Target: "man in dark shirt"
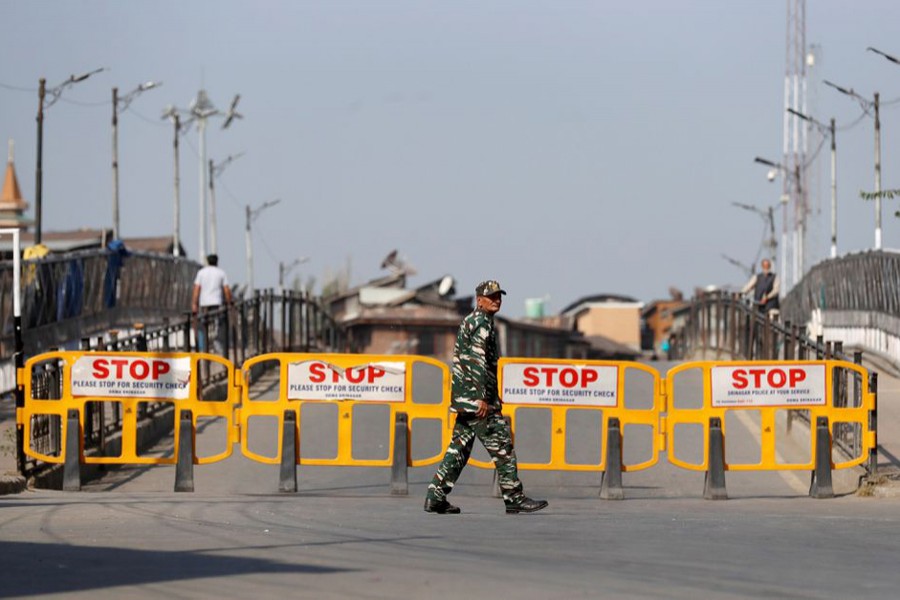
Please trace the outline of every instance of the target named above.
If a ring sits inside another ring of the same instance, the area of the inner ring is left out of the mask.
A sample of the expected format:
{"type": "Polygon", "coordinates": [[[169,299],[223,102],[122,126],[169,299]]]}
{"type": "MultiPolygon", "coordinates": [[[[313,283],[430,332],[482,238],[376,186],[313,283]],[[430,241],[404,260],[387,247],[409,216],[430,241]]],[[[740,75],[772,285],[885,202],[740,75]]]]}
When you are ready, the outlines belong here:
{"type": "Polygon", "coordinates": [[[761,264],[762,273],[754,274],[742,289],[742,294],[753,293],[753,299],[756,306],[759,311],[770,318],[774,317],[779,309],[779,281],[777,275],[771,271],[771,261],[768,259],[762,259],[761,264]]]}
{"type": "Polygon", "coordinates": [[[495,280],[482,281],[476,288],[476,309],[464,318],[459,330],[453,356],[451,410],[457,413],[456,422],[449,447],[428,489],[424,508],[426,512],[442,514],[455,514],[461,511],[446,500],[469,458],[477,436],[493,459],[507,513],[535,512],[544,508],[549,504],[545,501],[532,500],[524,495],[522,484],[518,477],[516,458],[509,424],[501,415],[502,404],[498,393],[497,370],[499,351],[493,315],[499,311],[505,292],[495,280]]]}

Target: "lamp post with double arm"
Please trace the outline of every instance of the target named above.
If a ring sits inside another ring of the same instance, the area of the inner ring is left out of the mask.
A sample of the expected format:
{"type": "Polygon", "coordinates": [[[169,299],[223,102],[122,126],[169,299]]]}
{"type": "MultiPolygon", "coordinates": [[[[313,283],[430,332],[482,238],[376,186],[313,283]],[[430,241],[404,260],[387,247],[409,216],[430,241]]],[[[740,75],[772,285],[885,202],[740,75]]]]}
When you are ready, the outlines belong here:
{"type": "Polygon", "coordinates": [[[35,203],[35,244],[40,244],[42,240],[42,166],[43,144],[43,129],[44,111],[57,102],[60,98],[64,90],[73,85],[88,79],[91,75],[101,72],[105,68],[100,68],[78,75],[72,75],[66,80],[53,88],[47,89],[45,78],[40,78],[38,91],[39,103],[36,119],[37,123],[36,168],[35,203]]]}
{"type": "Polygon", "coordinates": [[[836,148],[835,119],[831,118],[828,126],[809,116],[789,108],[786,110],[792,114],[815,126],[821,134],[830,136],[831,148],[831,243],[830,258],[837,258],[837,190],[836,167],[836,148]]]}
{"type": "Polygon", "coordinates": [[[117,86],[112,88],[112,160],[113,194],[112,214],[113,222],[113,239],[120,239],[120,216],[118,138],[118,116],[120,109],[123,113],[135,98],[143,92],[162,85],[162,82],[149,81],[140,84],[133,90],[121,96],[119,95],[117,86]]]}
{"type": "Polygon", "coordinates": [[[875,184],[875,225],[874,248],[878,250],[882,249],[882,214],[881,191],[881,133],[879,99],[879,93],[875,92],[872,100],[863,97],[851,88],[847,89],[825,80],[824,83],[840,92],[857,100],[865,113],[870,114],[874,117],[875,148],[874,152],[875,184]]]}
{"type": "Polygon", "coordinates": [[[248,294],[252,295],[254,293],[253,262],[252,246],[251,227],[252,224],[262,211],[279,203],[280,199],[264,202],[260,207],[251,209],[250,205],[246,205],[246,220],[245,231],[246,253],[247,266],[248,288],[248,294]]]}

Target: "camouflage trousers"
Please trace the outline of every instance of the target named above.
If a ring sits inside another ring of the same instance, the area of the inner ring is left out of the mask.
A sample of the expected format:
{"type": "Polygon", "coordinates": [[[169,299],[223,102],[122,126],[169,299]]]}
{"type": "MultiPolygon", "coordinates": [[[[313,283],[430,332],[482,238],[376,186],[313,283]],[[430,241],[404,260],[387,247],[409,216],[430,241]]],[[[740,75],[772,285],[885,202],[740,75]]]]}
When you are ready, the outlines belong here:
{"type": "Polygon", "coordinates": [[[509,425],[502,415],[495,413],[481,419],[457,417],[451,440],[443,459],[428,488],[427,498],[439,501],[446,499],[470,457],[477,436],[492,458],[498,477],[498,482],[504,502],[508,504],[518,502],[524,497],[523,486],[518,477],[517,462],[509,425]]]}

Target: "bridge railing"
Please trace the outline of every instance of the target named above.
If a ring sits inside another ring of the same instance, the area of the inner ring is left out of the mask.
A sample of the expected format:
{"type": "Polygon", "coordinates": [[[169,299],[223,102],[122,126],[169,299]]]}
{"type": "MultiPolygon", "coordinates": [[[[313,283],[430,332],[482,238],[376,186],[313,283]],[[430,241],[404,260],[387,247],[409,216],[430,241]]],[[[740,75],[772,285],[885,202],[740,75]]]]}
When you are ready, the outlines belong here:
{"type": "Polygon", "coordinates": [[[783,318],[798,322],[807,322],[814,310],[863,311],[869,313],[883,313],[889,315],[900,315],[900,253],[881,251],[867,251],[821,262],[810,269],[800,282],[791,289],[782,302],[783,318]]]}
{"type": "Polygon", "coordinates": [[[816,331],[824,332],[825,336],[844,340],[845,345],[864,350],[869,356],[878,360],[884,368],[891,368],[900,371],[900,284],[900,253],[889,251],[868,251],[822,262],[812,268],[796,286],[787,294],[782,303],[783,317],[797,323],[810,323],[816,331]]]}
{"type": "MultiPolygon", "coordinates": [[[[81,339],[81,349],[102,352],[170,352],[211,351],[239,365],[253,356],[274,352],[347,351],[347,340],[343,327],[335,321],[319,301],[307,293],[288,291],[277,293],[272,290],[257,291],[251,298],[237,300],[231,307],[196,315],[186,313],[180,318],[168,319],[161,325],[144,327],[139,325],[129,332],[110,331],[106,336],[81,339]],[[219,338],[217,328],[225,324],[225,333],[219,338]]],[[[103,452],[109,440],[121,435],[123,420],[121,404],[113,403],[107,407],[102,403],[87,405],[83,429],[83,446],[87,452],[103,452]]],[[[57,415],[41,415],[31,420],[29,433],[35,448],[44,455],[57,456],[62,451],[61,424],[57,415]]],[[[36,399],[58,399],[62,397],[61,364],[59,360],[49,360],[38,364],[32,372],[32,389],[36,399]]],[[[216,397],[217,389],[226,383],[227,371],[218,362],[200,361],[199,386],[207,398],[216,397]]],[[[171,411],[171,403],[146,402],[139,405],[138,421],[157,418],[165,411],[171,411]]],[[[40,468],[39,464],[20,453],[20,472],[28,476],[40,468]]],[[[251,371],[250,377],[259,375],[251,371]]]]}
{"type": "MultiPolygon", "coordinates": [[[[75,340],[79,331],[113,327],[122,319],[139,320],[151,317],[176,316],[191,303],[194,276],[200,265],[188,259],[149,253],[130,253],[126,255],[108,250],[87,250],[22,261],[22,324],[26,352],[36,353],[62,343],[75,331],[75,340]]],[[[13,310],[13,262],[1,262],[0,270],[0,361],[9,359],[14,353],[13,310]]]]}
{"type": "MultiPolygon", "coordinates": [[[[771,360],[797,361],[808,360],[840,360],[862,364],[863,351],[856,351],[849,355],[845,353],[843,341],[827,341],[820,335],[813,339],[806,334],[806,320],[799,325],[788,320],[781,321],[779,317],[771,318],[742,300],[741,294],[717,291],[697,294],[678,314],[679,326],[675,327],[671,344],[671,358],[686,359],[699,357],[704,359],[771,360]]],[[[835,407],[858,407],[864,385],[874,394],[877,389],[877,373],[871,373],[868,382],[860,381],[858,374],[849,372],[835,378],[835,407]]],[[[833,433],[833,443],[848,456],[858,456],[862,443],[860,430],[849,423],[836,423],[833,433]]],[[[809,414],[801,409],[788,412],[788,428],[796,417],[809,423],[809,414]]],[[[870,474],[875,474],[877,466],[874,458],[865,465],[870,474]]],[[[874,410],[870,417],[872,431],[876,430],[876,414],[874,410]]]]}

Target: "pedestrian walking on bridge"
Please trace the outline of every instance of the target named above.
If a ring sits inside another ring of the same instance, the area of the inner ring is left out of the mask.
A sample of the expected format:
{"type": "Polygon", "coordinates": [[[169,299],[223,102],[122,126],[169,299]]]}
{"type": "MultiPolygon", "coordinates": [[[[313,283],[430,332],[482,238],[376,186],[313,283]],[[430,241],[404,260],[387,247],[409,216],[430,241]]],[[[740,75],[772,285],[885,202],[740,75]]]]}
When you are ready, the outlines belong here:
{"type": "Polygon", "coordinates": [[[215,350],[222,355],[228,355],[228,312],[222,309],[231,306],[232,296],[225,271],[218,266],[218,256],[210,253],[207,257],[207,266],[200,269],[195,277],[192,300],[192,311],[197,318],[197,330],[198,346],[201,351],[207,351],[205,325],[210,325],[202,316],[213,311],[217,314],[211,324],[214,328],[215,350]]]}
{"type": "Polygon", "coordinates": [[[509,424],[501,414],[502,404],[498,393],[497,370],[499,352],[494,317],[501,307],[503,290],[497,281],[487,280],[476,286],[476,309],[463,319],[459,329],[453,356],[451,410],[457,414],[451,441],[441,463],[428,488],[424,508],[427,513],[454,514],[461,512],[459,508],[450,504],[447,497],[468,461],[477,437],[491,456],[495,467],[502,496],[509,514],[535,512],[548,506],[547,501],[530,499],[523,493],[523,486],[518,477],[517,462],[509,424]]]}
{"type": "Polygon", "coordinates": [[[779,307],[779,280],[776,274],[771,271],[771,261],[768,259],[763,259],[760,264],[762,272],[758,274],[753,274],[749,281],[745,285],[742,290],[742,294],[747,294],[752,292],[755,306],[762,313],[771,319],[778,315],[779,307]]]}

